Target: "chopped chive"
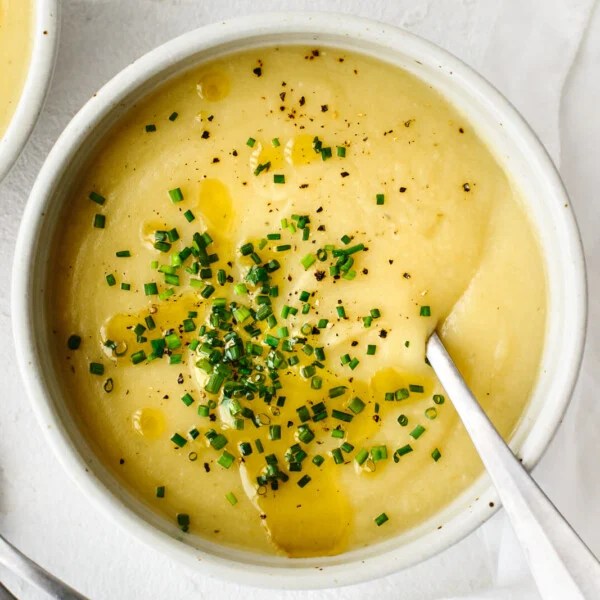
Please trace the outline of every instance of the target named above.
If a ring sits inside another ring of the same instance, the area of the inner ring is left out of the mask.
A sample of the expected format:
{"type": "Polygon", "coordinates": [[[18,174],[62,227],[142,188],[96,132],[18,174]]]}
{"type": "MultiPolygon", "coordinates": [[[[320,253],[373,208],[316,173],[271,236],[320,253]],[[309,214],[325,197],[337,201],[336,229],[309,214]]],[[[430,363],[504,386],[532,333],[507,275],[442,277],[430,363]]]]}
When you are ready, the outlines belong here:
{"type": "Polygon", "coordinates": [[[376,345],[369,344],[367,347],[367,355],[375,355],[376,353],[376,349],[377,349],[376,345]]]}
{"type": "Polygon", "coordinates": [[[382,460],[386,460],[388,456],[387,451],[387,447],[384,445],[378,445],[380,446],[375,446],[371,448],[371,452],[370,452],[373,462],[378,462],[382,460]]]}
{"type": "Polygon", "coordinates": [[[134,352],[131,356],[131,360],[133,364],[138,364],[142,362],[147,358],[146,354],[144,350],[140,350],[136,352],[134,352]]]}
{"type": "Polygon", "coordinates": [[[171,122],[175,121],[178,117],[178,113],[176,112],[172,112],[168,117],[171,122]]]}
{"type": "Polygon", "coordinates": [[[342,158],[346,156],[346,148],[342,146],[337,146],[336,149],[336,153],[338,157],[342,157],[342,158]]]}
{"type": "Polygon", "coordinates": [[[431,314],[430,306],[421,306],[420,309],[420,316],[424,317],[428,317],[432,315],[431,314]]]}
{"type": "Polygon", "coordinates": [[[353,358],[348,364],[351,370],[354,370],[358,365],[360,361],[356,358],[353,358]]]}
{"type": "Polygon", "coordinates": [[[165,496],[165,486],[157,486],[156,489],[155,494],[157,498],[164,498],[165,496]]]}
{"type": "Polygon", "coordinates": [[[345,461],[344,460],[341,450],[339,448],[335,448],[331,450],[331,454],[336,464],[341,464],[345,461]]]}
{"type": "Polygon", "coordinates": [[[274,177],[274,183],[277,184],[284,184],[285,182],[285,175],[283,174],[274,174],[273,179],[274,177]]]}
{"type": "Polygon", "coordinates": [[[372,322],[372,317],[370,316],[365,316],[367,317],[363,317],[363,323],[365,328],[369,328],[371,326],[372,322]]]}
{"type": "Polygon", "coordinates": [[[94,191],[93,191],[89,194],[88,198],[94,202],[100,205],[103,205],[105,201],[105,197],[101,195],[94,191]]]}
{"type": "Polygon", "coordinates": [[[79,335],[73,334],[68,338],[67,343],[67,347],[71,350],[75,350],[79,348],[81,344],[81,338],[79,335]]]}
{"type": "Polygon", "coordinates": [[[408,418],[406,415],[402,414],[397,418],[397,421],[400,425],[404,427],[405,426],[408,424],[408,418]]]}
{"type": "Polygon", "coordinates": [[[293,247],[289,244],[285,244],[283,245],[279,245],[275,247],[275,251],[280,252],[282,252],[290,250],[293,247]]]}
{"type": "Polygon", "coordinates": [[[182,513],[178,513],[176,516],[178,526],[183,532],[187,532],[189,529],[190,522],[190,518],[188,514],[182,513]]]}
{"type": "Polygon", "coordinates": [[[430,407],[425,410],[425,416],[430,420],[434,420],[437,416],[437,411],[434,407],[430,407]]]}
{"type": "Polygon", "coordinates": [[[120,285],[121,290],[128,291],[132,290],[131,289],[131,284],[123,282],[120,285]]]}
{"type": "Polygon", "coordinates": [[[418,393],[422,393],[424,392],[424,388],[422,385],[410,384],[409,385],[409,391],[412,392],[418,393]]]}
{"type": "Polygon", "coordinates": [[[416,440],[426,431],[424,427],[420,425],[418,425],[408,434],[416,440]]]}
{"type": "Polygon", "coordinates": [[[146,296],[155,295],[159,294],[158,293],[158,288],[156,283],[155,282],[151,282],[149,283],[145,283],[144,286],[144,291],[146,296]]]}
{"type": "Polygon", "coordinates": [[[255,138],[249,137],[246,142],[246,145],[250,147],[254,147],[254,146],[256,142],[255,138]]]}
{"type": "Polygon", "coordinates": [[[302,258],[300,262],[304,266],[305,270],[306,270],[316,262],[316,257],[312,254],[308,254],[302,258]]]}
{"type": "Polygon", "coordinates": [[[373,319],[376,319],[380,317],[381,315],[380,311],[378,308],[374,308],[370,310],[370,314],[373,319]]]}
{"type": "Polygon", "coordinates": [[[113,274],[110,274],[106,275],[106,281],[109,286],[113,286],[116,284],[116,280],[113,274]]]}
{"type": "Polygon", "coordinates": [[[345,413],[345,412],[334,409],[333,411],[332,409],[332,418],[340,420],[344,422],[351,422],[353,418],[353,415],[349,413],[345,413]]]}
{"type": "Polygon", "coordinates": [[[297,483],[298,486],[302,488],[304,487],[311,481],[311,477],[308,475],[304,475],[297,483]]]}
{"type": "Polygon", "coordinates": [[[348,317],[346,317],[345,308],[342,306],[340,305],[336,307],[336,311],[339,318],[344,319],[348,317]]]}
{"type": "Polygon", "coordinates": [[[182,192],[180,188],[178,187],[173,189],[172,189],[168,192],[171,199],[173,203],[176,203],[182,201],[184,197],[182,192]]]}
{"type": "Polygon", "coordinates": [[[323,456],[319,455],[315,455],[312,460],[313,464],[317,465],[315,466],[320,466],[324,461],[325,460],[323,456]]]}
{"type": "Polygon", "coordinates": [[[217,461],[221,466],[227,469],[231,467],[235,460],[235,457],[231,454],[225,450],[222,454],[217,461]]]}
{"type": "Polygon", "coordinates": [[[345,435],[345,433],[343,429],[339,429],[337,428],[332,430],[331,435],[334,438],[339,439],[343,439],[345,435]]]}
{"type": "Polygon", "coordinates": [[[441,458],[441,454],[438,448],[436,448],[432,451],[431,455],[434,461],[436,462],[441,458]]]}
{"type": "Polygon", "coordinates": [[[229,491],[225,496],[228,502],[233,506],[235,506],[236,505],[238,501],[236,497],[233,492],[229,491]]]}
{"type": "Polygon", "coordinates": [[[269,439],[273,441],[281,439],[281,426],[279,425],[270,425],[269,428],[269,439]]]}
{"type": "Polygon", "coordinates": [[[405,455],[413,451],[413,449],[411,445],[410,444],[406,444],[406,445],[402,447],[397,449],[394,455],[396,458],[396,456],[400,457],[405,455]]]}
{"type": "Polygon", "coordinates": [[[89,365],[89,371],[91,374],[98,375],[100,376],[104,374],[104,367],[105,366],[100,363],[92,362],[89,365]]]}
{"type": "Polygon", "coordinates": [[[178,433],[175,433],[170,439],[174,444],[181,448],[182,447],[186,445],[187,441],[185,438],[178,433]]]}
{"type": "Polygon", "coordinates": [[[116,252],[116,256],[121,258],[122,257],[130,257],[131,255],[130,251],[128,250],[122,250],[116,252]]]}
{"type": "Polygon", "coordinates": [[[271,166],[271,162],[269,160],[268,162],[260,164],[256,167],[254,171],[254,175],[257,176],[263,171],[267,171],[269,170],[271,166]]]}
{"type": "Polygon", "coordinates": [[[147,133],[156,131],[156,125],[154,124],[148,124],[145,126],[145,130],[147,133]]]}
{"type": "Polygon", "coordinates": [[[376,204],[379,205],[383,205],[385,200],[385,198],[384,194],[379,193],[381,194],[376,194],[376,204]]]}
{"type": "Polygon", "coordinates": [[[374,519],[375,522],[377,526],[381,526],[382,525],[389,520],[388,515],[387,517],[386,513],[382,513],[374,519]]]}
{"type": "Polygon", "coordinates": [[[181,399],[184,404],[189,407],[194,401],[193,397],[188,393],[186,393],[181,399]]]}
{"type": "Polygon", "coordinates": [[[355,459],[356,463],[360,466],[366,461],[369,455],[369,452],[365,449],[363,448],[356,454],[355,459]]]}
{"type": "Polygon", "coordinates": [[[195,216],[191,210],[188,210],[184,212],[184,216],[188,222],[191,222],[195,220],[195,216]]]}
{"type": "Polygon", "coordinates": [[[331,398],[335,398],[343,395],[346,391],[347,387],[345,386],[335,386],[337,387],[330,388],[328,394],[330,399],[331,398]]]}
{"type": "Polygon", "coordinates": [[[445,401],[445,399],[443,395],[437,394],[433,396],[433,399],[434,403],[440,405],[444,403],[445,401]]]}
{"type": "Polygon", "coordinates": [[[331,147],[323,147],[320,152],[323,161],[327,160],[327,159],[332,157],[332,151],[331,147]]]}
{"type": "Polygon", "coordinates": [[[105,226],[106,219],[105,215],[100,214],[97,214],[94,216],[93,227],[96,228],[102,229],[106,227],[105,226]]]}
{"type": "Polygon", "coordinates": [[[409,391],[405,388],[400,388],[394,392],[394,399],[398,401],[403,400],[409,397],[410,395],[409,391]]]}
{"type": "Polygon", "coordinates": [[[365,408],[365,404],[360,398],[356,396],[349,402],[347,406],[354,414],[359,414],[365,408]]]}

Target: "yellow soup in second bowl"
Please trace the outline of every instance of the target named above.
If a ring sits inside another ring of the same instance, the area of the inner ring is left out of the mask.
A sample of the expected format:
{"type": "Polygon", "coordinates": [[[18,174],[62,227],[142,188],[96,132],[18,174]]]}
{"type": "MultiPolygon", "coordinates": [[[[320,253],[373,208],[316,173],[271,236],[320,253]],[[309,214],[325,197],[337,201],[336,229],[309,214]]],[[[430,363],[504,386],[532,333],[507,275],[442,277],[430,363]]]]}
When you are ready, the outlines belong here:
{"type": "Polygon", "coordinates": [[[97,150],[72,191],[57,238],[50,300],[57,361],[70,405],[91,445],[130,490],[182,528],[228,545],[292,556],[332,555],[399,534],[435,514],[474,481],[483,468],[447,397],[423,356],[427,337],[437,326],[474,391],[503,435],[513,432],[535,383],[544,339],[546,296],[542,256],[519,196],[505,172],[465,118],[429,86],[405,71],[370,58],[331,48],[260,48],[203,64],[170,81],[132,108],[97,150]]]}
{"type": "Polygon", "coordinates": [[[32,2],[28,0],[0,0],[0,138],[4,135],[16,110],[25,82],[29,66],[31,52],[33,20],[33,9],[32,2]]]}

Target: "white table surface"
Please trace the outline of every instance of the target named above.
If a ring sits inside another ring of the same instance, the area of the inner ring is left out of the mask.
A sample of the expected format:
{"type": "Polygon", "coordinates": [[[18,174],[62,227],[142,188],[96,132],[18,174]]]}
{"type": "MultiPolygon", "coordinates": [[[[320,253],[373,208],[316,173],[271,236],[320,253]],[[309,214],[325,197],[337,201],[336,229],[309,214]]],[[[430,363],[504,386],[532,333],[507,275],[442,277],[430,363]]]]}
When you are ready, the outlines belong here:
{"type": "MultiPolygon", "coordinates": [[[[509,39],[512,50],[482,59],[478,54],[483,42],[504,24],[504,34],[512,32],[510,1],[456,0],[369,1],[347,0],[245,2],[230,0],[64,0],[60,49],[54,81],[45,108],[31,140],[10,174],[0,185],[0,355],[0,531],[28,555],[93,599],[157,598],[282,599],[392,599],[428,600],[464,597],[529,599],[537,597],[501,512],[477,532],[440,555],[408,571],[372,582],[338,590],[306,592],[261,591],[203,577],[173,562],[112,525],[111,520],[90,506],[47,448],[24,393],[13,352],[9,298],[11,262],[20,217],[35,175],[55,140],[74,113],[97,88],[139,55],[185,31],[228,16],[261,10],[334,10],[367,16],[404,27],[442,45],[488,75],[517,105],[524,96],[510,92],[510,73],[518,54],[509,39]],[[503,591],[492,591],[499,582],[503,591]]],[[[600,472],[597,463],[600,416],[600,223],[600,111],[600,7],[591,16],[587,6],[583,42],[574,44],[566,80],[557,82],[555,111],[537,112],[525,103],[525,111],[559,163],[579,221],[588,263],[590,294],[590,322],[585,359],[577,390],[561,427],[534,475],[595,553],[600,556],[600,472]]],[[[552,79],[553,67],[549,66],[521,75],[542,104],[546,95],[536,82],[552,79]]],[[[521,0],[527,11],[556,11],[570,0],[521,0]]],[[[0,579],[10,585],[19,598],[44,598],[42,594],[22,585],[0,569],[0,579]]],[[[514,24],[515,45],[520,38],[519,22],[514,24]]],[[[581,7],[594,0],[572,0],[581,7]]]]}

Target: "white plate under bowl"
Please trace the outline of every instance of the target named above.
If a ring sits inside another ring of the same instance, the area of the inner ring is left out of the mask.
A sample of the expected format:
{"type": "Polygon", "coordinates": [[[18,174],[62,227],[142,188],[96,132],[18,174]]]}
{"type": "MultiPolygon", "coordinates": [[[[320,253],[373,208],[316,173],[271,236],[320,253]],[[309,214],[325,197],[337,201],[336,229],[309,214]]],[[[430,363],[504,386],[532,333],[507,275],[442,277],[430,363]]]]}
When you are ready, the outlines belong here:
{"type": "Polygon", "coordinates": [[[252,585],[284,589],[338,586],[380,577],[426,559],[456,542],[483,523],[498,507],[498,499],[485,474],[441,512],[398,537],[332,557],[296,559],[234,550],[193,535],[182,535],[176,526],[148,509],[119,484],[88,447],[69,412],[52,363],[45,300],[47,277],[52,274],[49,251],[68,192],[80,169],[112,124],[140,98],[165,80],[197,64],[231,52],[268,45],[300,44],[333,46],[370,55],[410,71],[439,90],[466,118],[490,147],[520,190],[542,247],[548,283],[548,318],[545,344],[538,381],[511,444],[526,466],[531,468],[541,456],[561,421],[577,376],[583,348],[586,313],[585,268],[577,227],[562,182],[541,144],[518,113],[489,83],[447,52],[405,31],[364,19],[323,13],[275,13],[242,17],[187,33],[147,54],[118,74],[84,106],[64,131],[45,162],[32,191],[22,223],[15,256],[12,305],[17,354],[27,391],[46,437],[62,464],[91,500],[121,526],[168,556],[180,560],[202,573],[252,585]]]}
{"type": "Polygon", "coordinates": [[[60,22],[58,0],[15,0],[20,2],[33,1],[33,12],[32,51],[28,71],[24,86],[15,111],[3,136],[0,137],[0,182],[5,177],[23,149],[32,132],[42,108],[51,82],[58,45],[60,22]]]}

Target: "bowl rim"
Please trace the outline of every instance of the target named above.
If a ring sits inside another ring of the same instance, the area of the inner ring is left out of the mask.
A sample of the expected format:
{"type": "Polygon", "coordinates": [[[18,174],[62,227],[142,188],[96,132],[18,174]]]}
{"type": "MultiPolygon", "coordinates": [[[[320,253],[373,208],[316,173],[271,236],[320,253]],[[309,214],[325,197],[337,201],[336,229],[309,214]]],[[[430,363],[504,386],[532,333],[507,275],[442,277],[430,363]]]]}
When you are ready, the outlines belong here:
{"type": "MultiPolygon", "coordinates": [[[[271,569],[197,551],[162,532],[124,505],[87,467],[82,455],[78,453],[58,415],[39,371],[32,320],[32,272],[38,258],[36,238],[43,226],[46,209],[53,199],[50,191],[68,167],[68,159],[95,127],[129,94],[172,64],[177,65],[176,73],[182,71],[181,61],[225,42],[239,42],[257,35],[290,33],[326,35],[355,41],[367,40],[392,49],[391,42],[381,41],[387,35],[406,45],[405,51],[413,55],[426,55],[446,68],[459,72],[492,103],[497,111],[517,128],[533,162],[554,187],[557,198],[568,207],[568,196],[557,171],[542,144],[515,108],[485,79],[453,55],[432,43],[399,28],[360,17],[328,12],[271,12],[244,16],[204,26],[184,34],[150,51],[117,74],[89,100],[66,127],[48,156],[38,175],[25,210],[18,237],[13,266],[12,297],[13,328],[18,364],[37,419],[58,460],[87,497],[115,522],[140,539],[204,574],[254,586],[285,589],[308,589],[348,585],[383,576],[420,562],[449,547],[472,532],[498,510],[499,501],[488,477],[484,475],[472,487],[478,486],[482,501],[464,509],[464,518],[452,521],[442,537],[422,536],[420,547],[410,559],[401,555],[400,549],[388,551],[386,558],[354,560],[320,569],[305,569],[289,566],[271,569]],[[495,508],[488,508],[486,500],[494,500],[495,508]]],[[[583,354],[587,308],[585,265],[579,232],[572,211],[566,210],[562,217],[573,274],[570,304],[576,313],[569,343],[570,355],[558,385],[564,399],[544,421],[544,439],[527,448],[526,467],[531,468],[538,462],[560,425],[575,385],[583,354]]]]}
{"type": "Polygon", "coordinates": [[[33,23],[31,55],[25,82],[15,110],[4,133],[0,138],[0,182],[4,179],[22,152],[34,128],[43,107],[51,83],[57,56],[60,25],[60,13],[58,0],[30,0],[33,6],[33,23]]]}

